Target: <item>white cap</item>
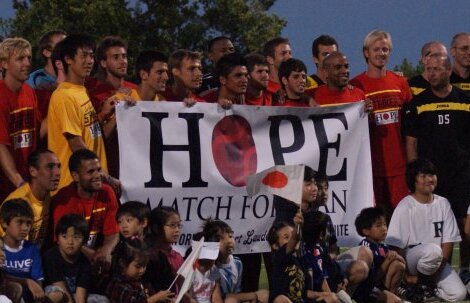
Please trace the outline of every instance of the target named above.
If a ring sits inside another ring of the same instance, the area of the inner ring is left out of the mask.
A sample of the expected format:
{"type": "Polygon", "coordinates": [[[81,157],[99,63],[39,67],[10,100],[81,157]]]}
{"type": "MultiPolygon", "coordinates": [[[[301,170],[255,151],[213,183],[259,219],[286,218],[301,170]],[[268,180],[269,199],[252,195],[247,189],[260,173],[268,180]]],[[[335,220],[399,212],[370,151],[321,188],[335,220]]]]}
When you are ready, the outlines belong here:
{"type": "MultiPolygon", "coordinates": [[[[203,259],[216,260],[219,254],[220,243],[218,242],[204,242],[199,254],[199,258],[197,259],[203,259]]],[[[195,249],[195,244],[196,246],[197,242],[193,242],[192,245],[193,249],[195,249]]]]}

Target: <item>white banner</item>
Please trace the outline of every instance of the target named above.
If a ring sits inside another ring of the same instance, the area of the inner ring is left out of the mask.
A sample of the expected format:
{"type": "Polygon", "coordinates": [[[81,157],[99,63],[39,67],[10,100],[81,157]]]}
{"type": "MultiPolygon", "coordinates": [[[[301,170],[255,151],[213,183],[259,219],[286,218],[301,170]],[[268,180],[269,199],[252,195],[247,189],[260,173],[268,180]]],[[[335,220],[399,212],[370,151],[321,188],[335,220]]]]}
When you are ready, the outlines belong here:
{"type": "Polygon", "coordinates": [[[265,238],[275,216],[271,196],[261,195],[251,198],[247,196],[245,184],[247,176],[276,165],[293,164],[307,164],[315,170],[326,172],[330,180],[329,201],[323,210],[333,218],[340,246],[357,245],[360,238],[355,230],[354,221],[361,208],[373,206],[372,173],[367,115],[362,112],[363,102],[333,107],[313,108],[263,107],[234,105],[231,110],[224,110],[215,104],[198,103],[188,109],[182,102],[138,102],[136,107],[118,106],[117,115],[120,152],[120,176],[124,189],[122,201],[136,200],[148,203],[152,208],[161,205],[176,207],[182,219],[183,230],[176,248],[182,252],[190,243],[192,234],[201,230],[202,220],[212,217],[225,221],[233,228],[237,253],[270,251],[265,238]]]}

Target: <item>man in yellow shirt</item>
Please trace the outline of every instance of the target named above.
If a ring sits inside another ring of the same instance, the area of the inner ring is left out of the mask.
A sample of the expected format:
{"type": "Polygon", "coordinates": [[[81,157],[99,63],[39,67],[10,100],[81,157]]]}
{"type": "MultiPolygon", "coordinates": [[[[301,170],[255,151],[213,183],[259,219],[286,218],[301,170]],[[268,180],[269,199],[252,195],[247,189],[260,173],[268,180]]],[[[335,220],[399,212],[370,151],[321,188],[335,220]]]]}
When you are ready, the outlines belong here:
{"type": "Polygon", "coordinates": [[[91,37],[83,35],[70,35],[63,40],[61,44],[60,56],[66,75],[66,80],[58,86],[51,98],[48,113],[48,148],[56,153],[61,163],[61,177],[58,189],[70,184],[73,180],[68,167],[68,161],[73,152],[79,149],[89,149],[98,155],[103,169],[103,177],[116,190],[120,190],[120,184],[118,180],[111,177],[107,174],[107,163],[102,131],[97,115],[84,86],[85,78],[89,76],[93,68],[95,44],[91,37]]]}
{"type": "MultiPolygon", "coordinates": [[[[21,198],[27,201],[30,205],[33,211],[33,220],[32,227],[30,231],[28,239],[34,242],[40,246],[43,244],[45,239],[48,234],[52,233],[48,228],[50,209],[50,192],[56,190],[58,186],[60,178],[60,163],[58,158],[52,151],[45,149],[40,149],[31,153],[28,159],[28,165],[30,180],[19,187],[8,196],[5,201],[16,198],[21,198]]],[[[1,235],[5,235],[0,226],[1,235]]]]}

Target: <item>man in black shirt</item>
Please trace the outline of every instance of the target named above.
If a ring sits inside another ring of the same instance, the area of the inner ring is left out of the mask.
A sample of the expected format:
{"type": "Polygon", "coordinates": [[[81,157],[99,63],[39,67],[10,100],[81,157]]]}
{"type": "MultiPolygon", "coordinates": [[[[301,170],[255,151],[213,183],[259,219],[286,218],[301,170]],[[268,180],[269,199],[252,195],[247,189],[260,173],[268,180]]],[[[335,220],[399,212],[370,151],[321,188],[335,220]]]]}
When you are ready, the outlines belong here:
{"type": "MultiPolygon", "coordinates": [[[[439,174],[439,181],[435,192],[439,195],[448,198],[462,234],[470,198],[470,96],[466,95],[464,91],[454,86],[449,82],[452,71],[451,62],[448,57],[431,57],[425,69],[431,88],[414,97],[406,111],[404,119],[404,130],[406,138],[406,149],[408,162],[417,158],[427,158],[437,166],[439,174]]],[[[468,276],[470,242],[464,236],[460,246],[461,276],[463,280],[468,276]]]]}
{"type": "Polygon", "coordinates": [[[451,54],[454,59],[454,64],[451,75],[450,79],[450,83],[459,88],[463,90],[470,96],[470,34],[463,32],[455,35],[452,40],[451,45],[451,54]]]}
{"type": "MultiPolygon", "coordinates": [[[[439,42],[433,41],[432,42],[428,42],[424,44],[421,50],[421,62],[425,68],[429,59],[430,58],[436,56],[448,56],[447,50],[444,44],[439,42]]],[[[425,69],[422,74],[414,77],[409,80],[408,83],[412,92],[413,96],[417,95],[426,89],[430,87],[425,69]]]]}

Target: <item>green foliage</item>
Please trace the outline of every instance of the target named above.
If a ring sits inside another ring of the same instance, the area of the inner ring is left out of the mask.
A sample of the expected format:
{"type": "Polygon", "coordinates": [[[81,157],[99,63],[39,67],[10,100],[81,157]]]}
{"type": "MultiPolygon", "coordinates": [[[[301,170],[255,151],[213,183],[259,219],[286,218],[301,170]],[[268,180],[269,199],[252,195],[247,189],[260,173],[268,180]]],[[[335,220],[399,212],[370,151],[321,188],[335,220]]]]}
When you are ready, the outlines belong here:
{"type": "Polygon", "coordinates": [[[422,74],[424,68],[421,62],[420,62],[414,67],[412,63],[411,63],[405,58],[400,65],[394,67],[393,70],[395,71],[402,72],[404,76],[408,79],[410,79],[414,77],[415,76],[422,74]]]}
{"type": "Polygon", "coordinates": [[[16,13],[12,20],[0,20],[0,35],[21,36],[35,44],[45,32],[55,29],[62,29],[70,33],[87,33],[98,39],[108,35],[119,35],[129,43],[129,54],[131,58],[136,56],[139,51],[146,49],[157,49],[168,54],[178,48],[185,48],[202,51],[206,51],[208,41],[219,35],[226,35],[232,38],[239,51],[244,52],[259,50],[263,42],[280,35],[282,29],[286,25],[286,21],[276,15],[268,13],[269,8],[273,5],[276,0],[139,0],[132,1],[128,0],[13,0],[13,6],[16,13]]]}

